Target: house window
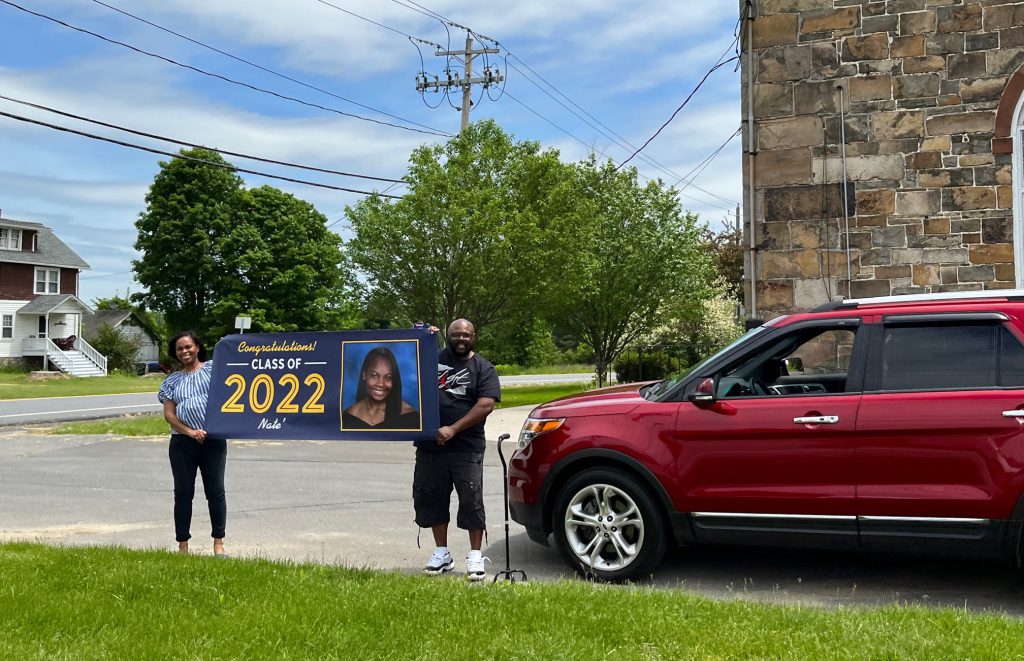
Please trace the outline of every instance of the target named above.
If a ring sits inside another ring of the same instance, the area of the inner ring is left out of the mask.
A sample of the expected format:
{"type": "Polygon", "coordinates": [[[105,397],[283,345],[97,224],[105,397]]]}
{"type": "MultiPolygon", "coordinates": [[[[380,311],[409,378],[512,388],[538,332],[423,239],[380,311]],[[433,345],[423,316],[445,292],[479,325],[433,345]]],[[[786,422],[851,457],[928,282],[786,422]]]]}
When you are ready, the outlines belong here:
{"type": "Polygon", "coordinates": [[[60,274],[59,269],[37,268],[35,271],[35,294],[54,294],[59,293],[59,278],[60,274]]]}
{"type": "Polygon", "coordinates": [[[13,315],[5,314],[2,317],[2,335],[0,335],[3,339],[12,339],[13,335],[13,315]]]}
{"type": "Polygon", "coordinates": [[[22,233],[22,229],[6,228],[0,228],[0,249],[11,250],[21,250],[22,233]]]}

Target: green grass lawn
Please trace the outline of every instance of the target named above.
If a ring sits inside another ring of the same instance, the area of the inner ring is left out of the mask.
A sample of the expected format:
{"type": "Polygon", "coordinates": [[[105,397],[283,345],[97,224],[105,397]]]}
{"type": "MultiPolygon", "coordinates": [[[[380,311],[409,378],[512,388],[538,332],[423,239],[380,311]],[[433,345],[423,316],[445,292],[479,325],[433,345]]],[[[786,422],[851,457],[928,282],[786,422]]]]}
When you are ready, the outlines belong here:
{"type": "MultiPolygon", "coordinates": [[[[153,436],[169,434],[169,426],[160,414],[148,415],[125,416],[94,421],[68,423],[47,429],[48,433],[65,435],[84,434],[107,434],[123,436],[153,436]]],[[[556,384],[548,385],[510,386],[502,389],[503,401],[499,404],[499,408],[537,404],[581,391],[582,386],[578,384],[556,384]]]]}
{"type": "Polygon", "coordinates": [[[781,607],[738,600],[717,602],[678,590],[596,585],[581,581],[529,584],[468,584],[459,577],[435,578],[316,565],[178,555],[162,551],[134,551],[117,548],[58,548],[26,543],[0,544],[2,634],[0,658],[117,659],[182,658],[205,659],[585,659],[1010,659],[1024,656],[1024,622],[1000,615],[972,614],[961,610],[890,607],[880,609],[781,607]]]}
{"type": "Polygon", "coordinates": [[[28,381],[26,373],[0,373],[0,400],[14,399],[93,395],[147,392],[156,392],[162,382],[162,378],[114,375],[102,377],[82,378],[73,377],[48,379],[39,381],[28,381]]]}

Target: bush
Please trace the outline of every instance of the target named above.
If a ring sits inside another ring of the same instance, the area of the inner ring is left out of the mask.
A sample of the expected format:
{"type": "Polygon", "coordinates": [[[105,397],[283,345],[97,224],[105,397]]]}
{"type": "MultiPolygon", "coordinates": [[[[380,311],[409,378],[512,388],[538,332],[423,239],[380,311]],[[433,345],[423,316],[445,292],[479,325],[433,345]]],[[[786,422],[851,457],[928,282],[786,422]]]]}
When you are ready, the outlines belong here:
{"type": "Polygon", "coordinates": [[[557,364],[590,364],[594,363],[594,353],[592,348],[586,344],[580,343],[577,347],[568,349],[560,353],[557,359],[557,364]]]}
{"type": "Polygon", "coordinates": [[[500,364],[496,364],[495,368],[498,374],[501,375],[517,374],[522,370],[521,366],[513,364],[507,364],[504,363],[500,364]]]}
{"type": "Polygon", "coordinates": [[[641,355],[631,353],[622,355],[614,361],[612,366],[618,382],[622,383],[639,381],[660,380],[680,371],[682,366],[679,360],[664,353],[643,354],[641,363],[641,355]]]}
{"type": "Polygon", "coordinates": [[[136,372],[135,364],[137,355],[141,347],[142,339],[136,336],[129,336],[119,329],[115,328],[108,324],[103,324],[97,331],[95,341],[91,343],[96,350],[107,358],[107,364],[108,372],[119,371],[133,376],[136,372]]]}

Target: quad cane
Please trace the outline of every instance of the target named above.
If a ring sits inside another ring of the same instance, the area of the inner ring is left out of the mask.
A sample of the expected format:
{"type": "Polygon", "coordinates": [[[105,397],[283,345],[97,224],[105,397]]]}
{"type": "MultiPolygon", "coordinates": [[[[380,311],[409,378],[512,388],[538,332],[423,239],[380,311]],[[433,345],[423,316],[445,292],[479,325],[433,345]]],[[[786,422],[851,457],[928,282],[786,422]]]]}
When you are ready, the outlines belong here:
{"type": "Polygon", "coordinates": [[[508,467],[502,451],[502,442],[510,438],[510,434],[501,434],[498,439],[498,451],[503,469],[504,520],[506,563],[506,568],[495,573],[493,582],[497,582],[499,577],[503,577],[508,581],[513,583],[516,582],[516,576],[521,576],[521,581],[527,582],[527,575],[525,571],[520,569],[511,569],[510,560],[509,523],[510,523],[508,489],[508,467]]]}

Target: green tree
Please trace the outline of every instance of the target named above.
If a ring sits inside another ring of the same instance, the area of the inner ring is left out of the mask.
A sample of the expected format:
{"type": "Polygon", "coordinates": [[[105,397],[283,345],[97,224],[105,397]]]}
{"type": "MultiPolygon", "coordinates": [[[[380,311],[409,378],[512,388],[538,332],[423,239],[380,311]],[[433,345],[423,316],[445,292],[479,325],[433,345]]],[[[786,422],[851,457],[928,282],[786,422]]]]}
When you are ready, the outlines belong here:
{"type": "Polygon", "coordinates": [[[374,195],[346,209],[355,236],[347,247],[355,266],[364,274],[369,317],[403,325],[419,319],[442,326],[459,317],[469,318],[480,329],[521,309],[536,310],[546,284],[553,276],[564,239],[563,221],[572,196],[570,168],[561,162],[556,151],[541,151],[538,142],[516,142],[491,121],[476,123],[443,145],[425,145],[415,150],[410,158],[407,193],[395,203],[374,195]]]}
{"type": "Polygon", "coordinates": [[[138,336],[132,336],[108,324],[103,324],[97,330],[93,345],[96,350],[107,358],[108,371],[117,370],[130,374],[134,374],[136,358],[142,344],[142,338],[138,336]]]}
{"type": "Polygon", "coordinates": [[[239,194],[230,228],[223,240],[223,261],[227,275],[219,289],[217,302],[211,306],[209,327],[215,338],[234,331],[234,317],[241,315],[252,316],[253,329],[265,332],[279,332],[309,330],[332,330],[353,326],[356,312],[350,302],[348,273],[338,236],[326,228],[326,218],[310,204],[270,186],[264,186],[239,194]]]}
{"type": "Polygon", "coordinates": [[[714,267],[721,285],[729,297],[742,304],[743,300],[743,267],[744,251],[742,243],[742,232],[736,226],[727,226],[716,233],[706,229],[704,240],[712,255],[714,267]]]}
{"type": "MultiPolygon", "coordinates": [[[[194,329],[209,343],[234,330],[234,318],[239,315],[252,316],[252,331],[326,330],[353,326],[356,313],[348,281],[348,269],[338,237],[326,228],[326,219],[310,204],[269,186],[245,190],[238,175],[208,163],[177,159],[162,165],[146,197],[147,207],[136,223],[139,232],[136,246],[143,256],[132,263],[138,280],[147,290],[131,298],[162,312],[171,330],[194,329]]],[[[182,155],[228,165],[218,154],[200,149],[182,150],[182,155]]]]}
{"type": "MultiPolygon", "coordinates": [[[[147,291],[133,296],[134,300],[164,313],[168,326],[173,329],[192,329],[209,339],[209,319],[207,312],[217,301],[225,279],[223,240],[230,228],[232,215],[242,191],[242,179],[231,171],[203,163],[181,159],[160,163],[160,169],[145,198],[146,208],[135,221],[138,232],[135,248],[143,255],[132,263],[136,278],[147,291]]],[[[182,155],[228,165],[219,154],[201,149],[182,150],[182,155]]]]}
{"type": "Polygon", "coordinates": [[[559,355],[558,349],[553,340],[551,327],[545,319],[535,315],[531,311],[525,310],[488,327],[478,338],[478,344],[482,353],[493,363],[512,364],[528,367],[534,367],[553,363],[559,355]]]}
{"type": "Polygon", "coordinates": [[[602,383],[608,367],[624,348],[649,333],[662,321],[667,301],[686,300],[696,307],[706,297],[713,272],[710,257],[702,247],[697,219],[681,209],[675,191],[653,181],[644,186],[638,185],[636,169],[616,170],[611,161],[600,165],[592,157],[575,168],[577,202],[571,225],[575,231],[571,270],[563,280],[568,290],[557,298],[562,302],[557,325],[584,339],[593,349],[598,379],[602,383]]]}

